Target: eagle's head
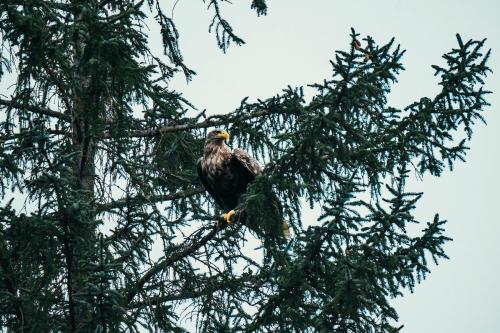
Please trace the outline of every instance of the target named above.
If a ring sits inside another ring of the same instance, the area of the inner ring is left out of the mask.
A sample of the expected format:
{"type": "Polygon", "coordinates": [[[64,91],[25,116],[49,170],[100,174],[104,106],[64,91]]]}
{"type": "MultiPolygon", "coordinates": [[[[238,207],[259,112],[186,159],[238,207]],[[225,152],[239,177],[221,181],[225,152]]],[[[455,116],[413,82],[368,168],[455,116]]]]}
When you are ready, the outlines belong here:
{"type": "Polygon", "coordinates": [[[218,166],[225,160],[231,156],[231,152],[227,146],[223,143],[229,138],[229,134],[225,130],[215,129],[207,134],[205,141],[204,150],[204,163],[207,164],[209,169],[214,166],[218,166]]]}
{"type": "Polygon", "coordinates": [[[228,141],[229,135],[225,130],[221,130],[217,129],[208,133],[206,137],[205,144],[211,144],[222,145],[224,141],[228,141]]]}

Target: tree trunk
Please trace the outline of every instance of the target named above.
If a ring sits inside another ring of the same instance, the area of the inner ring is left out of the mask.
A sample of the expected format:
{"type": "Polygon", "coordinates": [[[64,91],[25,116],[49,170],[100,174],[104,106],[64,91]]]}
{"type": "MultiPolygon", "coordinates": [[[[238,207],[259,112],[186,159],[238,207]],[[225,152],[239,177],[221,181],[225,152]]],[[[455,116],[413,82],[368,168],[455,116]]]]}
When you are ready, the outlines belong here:
{"type": "MultiPolygon", "coordinates": [[[[72,332],[93,331],[91,301],[87,295],[86,285],[90,276],[89,264],[95,260],[95,254],[94,247],[96,243],[95,216],[95,211],[92,206],[94,200],[95,166],[95,150],[92,136],[94,119],[91,115],[94,101],[89,88],[91,79],[81,72],[81,63],[86,46],[84,37],[78,32],[75,37],[74,47],[73,72],[75,86],[72,97],[73,103],[71,112],[72,128],[72,138],[73,148],[76,153],[73,163],[73,176],[75,183],[73,201],[70,205],[67,231],[70,245],[68,261],[68,286],[70,327],[72,332]]],[[[75,18],[79,26],[84,26],[80,14],[75,18]]]]}

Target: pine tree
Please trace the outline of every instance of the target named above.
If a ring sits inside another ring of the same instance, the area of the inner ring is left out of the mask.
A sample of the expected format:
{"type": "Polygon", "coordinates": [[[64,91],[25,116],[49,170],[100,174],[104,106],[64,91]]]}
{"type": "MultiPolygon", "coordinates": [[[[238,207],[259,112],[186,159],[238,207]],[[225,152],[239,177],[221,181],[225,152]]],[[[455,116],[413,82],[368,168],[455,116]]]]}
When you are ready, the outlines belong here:
{"type": "MultiPolygon", "coordinates": [[[[442,90],[432,98],[424,97],[401,110],[388,106],[387,97],[402,68],[403,51],[393,40],[381,45],[352,31],[350,46],[334,55],[331,78],[314,85],[315,97],[306,101],[301,87],[288,87],[279,95],[253,102],[244,99],[233,112],[207,117],[167,85],[176,72],[191,79],[195,73],[184,63],[178,44],[179,35],[171,18],[162,11],[161,1],[102,0],[44,1],[3,0],[0,4],[1,61],[0,74],[16,69],[16,83],[11,97],[1,97],[0,178],[2,202],[0,209],[0,325],[5,332],[186,332],[180,317],[192,320],[200,332],[396,332],[397,314],[388,301],[422,280],[429,271],[429,261],[447,257],[443,250],[445,221],[436,215],[418,235],[411,235],[406,228],[418,222],[412,214],[422,194],[407,191],[405,185],[411,174],[438,176],[458,159],[463,162],[475,121],[483,121],[481,113],[487,105],[484,88],[489,52],[483,52],[484,41],[464,41],[457,35],[458,46],[444,55],[445,65],[433,66],[442,90]],[[265,165],[264,173],[249,187],[243,206],[251,222],[262,225],[276,223],[267,199],[277,195],[294,236],[284,246],[270,246],[261,234],[256,241],[262,246],[255,248],[246,242],[252,233],[242,224],[225,225],[216,220],[221,212],[201,186],[196,173],[196,159],[201,156],[205,134],[211,126],[229,129],[234,145],[245,148],[265,165]],[[147,43],[146,17],[153,17],[161,28],[164,56],[152,54],[147,43]],[[323,209],[318,221],[304,223],[301,214],[301,198],[323,209]]],[[[205,6],[214,14],[210,29],[223,51],[231,44],[244,44],[222,15],[223,0],[205,0],[205,6]]],[[[252,0],[251,7],[260,15],[267,14],[265,0],[252,0]]]]}

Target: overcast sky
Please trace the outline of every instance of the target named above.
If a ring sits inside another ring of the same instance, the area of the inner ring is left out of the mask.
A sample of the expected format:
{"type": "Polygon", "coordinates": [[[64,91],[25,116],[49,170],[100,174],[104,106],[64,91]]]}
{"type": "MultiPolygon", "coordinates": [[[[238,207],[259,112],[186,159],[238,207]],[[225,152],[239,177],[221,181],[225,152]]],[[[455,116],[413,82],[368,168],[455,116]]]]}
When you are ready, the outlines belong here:
{"type": "MultiPolygon", "coordinates": [[[[403,60],[406,69],[393,89],[390,101],[393,106],[402,107],[424,96],[433,96],[438,89],[430,64],[444,64],[441,55],[456,45],[455,33],[460,33],[464,39],[488,38],[487,46],[494,49],[489,64],[494,71],[499,68],[500,36],[500,6],[494,1],[406,1],[400,0],[358,1],[315,0],[309,1],[287,0],[268,0],[269,9],[267,17],[258,17],[249,10],[250,1],[233,1],[234,5],[225,5],[221,11],[233,25],[236,33],[246,41],[246,45],[232,48],[225,54],[217,49],[214,36],[207,33],[211,15],[200,1],[180,0],[175,7],[174,18],[181,35],[181,47],[186,61],[198,74],[188,85],[180,75],[171,86],[180,91],[200,109],[206,109],[209,114],[230,112],[238,106],[241,99],[248,95],[252,99],[269,97],[279,92],[288,85],[297,86],[321,81],[330,75],[330,63],[335,50],[348,48],[350,26],[363,35],[369,34],[382,44],[394,36],[407,52],[403,60]]],[[[500,220],[497,213],[500,185],[497,168],[499,162],[500,116],[496,109],[499,104],[499,93],[493,93],[489,99],[491,106],[485,113],[488,125],[477,124],[466,163],[458,164],[453,172],[446,172],[439,178],[426,177],[423,181],[414,180],[410,189],[425,192],[415,214],[419,220],[429,221],[436,212],[449,221],[446,234],[455,240],[445,247],[450,259],[433,268],[427,279],[415,288],[415,292],[393,302],[399,313],[404,333],[430,332],[451,333],[471,332],[496,333],[500,332],[500,289],[498,285],[500,272],[500,220]]],[[[487,81],[487,89],[495,91],[500,88],[499,76],[494,72],[487,81]]]]}

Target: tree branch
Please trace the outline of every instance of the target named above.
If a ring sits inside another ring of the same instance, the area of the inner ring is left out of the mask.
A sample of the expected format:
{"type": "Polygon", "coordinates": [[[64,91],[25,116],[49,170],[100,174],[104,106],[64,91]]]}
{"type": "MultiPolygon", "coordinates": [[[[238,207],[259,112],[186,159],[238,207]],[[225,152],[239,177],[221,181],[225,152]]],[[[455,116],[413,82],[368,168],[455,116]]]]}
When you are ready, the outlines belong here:
{"type": "Polygon", "coordinates": [[[111,210],[111,209],[124,207],[128,205],[133,204],[144,202],[144,204],[149,203],[153,203],[167,201],[172,201],[177,199],[184,198],[197,194],[202,193],[205,191],[203,188],[195,188],[171,194],[156,195],[154,196],[146,197],[142,195],[138,195],[134,197],[128,198],[127,197],[119,199],[106,203],[98,205],[96,209],[98,214],[100,213],[111,210]]]}
{"type": "Polygon", "coordinates": [[[66,122],[70,122],[71,120],[69,116],[56,111],[54,111],[50,109],[32,105],[28,105],[10,100],[8,100],[0,99],[0,105],[1,105],[17,109],[24,109],[34,113],[50,116],[66,122]]]}
{"type": "MultiPolygon", "coordinates": [[[[4,240],[0,244],[0,268],[3,274],[2,273],[3,279],[2,277],[3,282],[6,287],[8,292],[3,291],[3,294],[9,298],[12,305],[15,305],[15,312],[18,318],[23,318],[23,314],[24,312],[22,303],[18,301],[17,297],[17,293],[18,287],[17,287],[13,271],[11,266],[11,262],[9,262],[9,258],[6,257],[7,253],[7,247],[4,240]]],[[[5,297],[3,301],[5,303],[5,297]]]]}
{"type": "Polygon", "coordinates": [[[139,308],[143,306],[154,305],[174,301],[197,298],[203,296],[232,287],[236,285],[240,290],[243,283],[252,282],[251,286],[255,287],[256,283],[261,281],[265,274],[261,273],[253,275],[249,274],[245,274],[230,280],[224,279],[218,279],[219,275],[212,278],[213,281],[206,281],[206,283],[195,290],[183,290],[177,293],[167,295],[152,297],[131,304],[130,308],[139,308]]]}
{"type": "Polygon", "coordinates": [[[214,218],[217,222],[212,225],[203,227],[192,233],[182,244],[170,246],[172,247],[167,251],[172,254],[168,257],[166,257],[159,261],[148,270],[144,274],[135,284],[136,285],[126,289],[130,290],[127,295],[127,303],[131,302],[137,294],[141,291],[143,286],[157,274],[161,272],[166,268],[174,264],[178,261],[193,253],[206,244],[221,230],[227,227],[227,224],[222,215],[214,218]],[[210,230],[205,236],[200,237],[206,229],[210,230]]]}
{"type": "MultiPolygon", "coordinates": [[[[201,122],[197,123],[185,124],[169,126],[165,126],[153,129],[139,130],[132,131],[124,136],[135,137],[155,137],[163,134],[184,131],[193,129],[206,128],[214,126],[225,125],[236,122],[244,121],[250,119],[264,116],[274,113],[269,110],[261,110],[251,113],[233,116],[229,116],[224,119],[220,119],[225,116],[219,115],[214,115],[201,122]]],[[[105,133],[100,137],[106,139],[111,139],[112,135],[109,133],[105,133]]]]}
{"type": "MultiPolygon", "coordinates": [[[[34,135],[36,131],[24,131],[26,132],[21,132],[2,135],[0,135],[0,141],[16,140],[20,138],[24,137],[28,135],[34,135]]],[[[61,130],[51,129],[47,129],[45,133],[47,134],[54,135],[61,135],[65,136],[68,135],[68,132],[61,130]]]]}
{"type": "Polygon", "coordinates": [[[130,290],[127,295],[127,303],[130,303],[137,294],[142,290],[143,286],[157,274],[161,272],[166,268],[172,265],[183,258],[193,253],[203,246],[217,234],[217,232],[221,230],[227,226],[227,224],[223,223],[220,220],[212,226],[203,227],[198,230],[189,236],[186,241],[179,245],[173,246],[171,250],[168,251],[171,255],[159,261],[143,274],[145,275],[138,279],[134,286],[126,289],[130,290]],[[200,237],[207,228],[211,229],[207,234],[200,238],[200,237]]]}
{"type": "Polygon", "coordinates": [[[235,42],[238,46],[239,45],[245,44],[244,40],[234,34],[233,29],[230,25],[221,15],[218,0],[211,0],[207,8],[214,7],[215,14],[209,27],[209,33],[215,25],[215,32],[218,45],[225,53],[229,45],[231,40],[235,42]],[[222,28],[222,33],[219,32],[220,28],[222,28]]]}

